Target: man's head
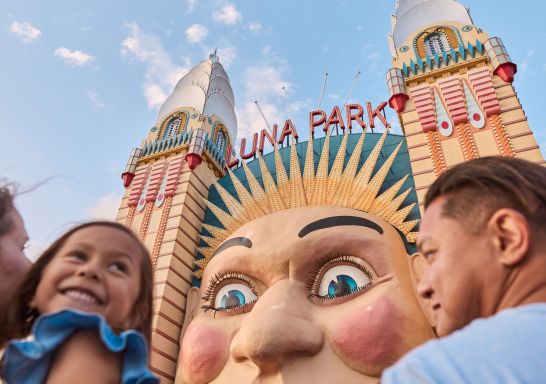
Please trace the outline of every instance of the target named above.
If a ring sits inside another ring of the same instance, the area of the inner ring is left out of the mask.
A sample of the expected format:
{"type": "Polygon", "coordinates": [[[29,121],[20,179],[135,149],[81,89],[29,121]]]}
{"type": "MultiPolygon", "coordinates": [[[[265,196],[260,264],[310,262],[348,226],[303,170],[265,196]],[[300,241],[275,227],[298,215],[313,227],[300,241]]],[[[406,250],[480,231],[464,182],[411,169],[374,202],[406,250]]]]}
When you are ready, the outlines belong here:
{"type": "Polygon", "coordinates": [[[0,312],[4,309],[10,299],[21,281],[24,275],[30,267],[30,263],[23,253],[23,249],[29,239],[21,216],[13,204],[13,193],[11,188],[7,187],[0,187],[0,312]]]}
{"type": "Polygon", "coordinates": [[[419,294],[430,300],[437,323],[436,327],[438,335],[443,336],[463,327],[476,318],[490,316],[502,309],[533,301],[534,284],[546,283],[546,277],[539,265],[546,266],[545,257],[534,256],[545,248],[544,235],[546,231],[546,169],[523,160],[501,157],[489,157],[475,160],[456,166],[438,178],[428,191],[425,201],[426,210],[421,223],[418,247],[428,264],[418,286],[419,294]]]}

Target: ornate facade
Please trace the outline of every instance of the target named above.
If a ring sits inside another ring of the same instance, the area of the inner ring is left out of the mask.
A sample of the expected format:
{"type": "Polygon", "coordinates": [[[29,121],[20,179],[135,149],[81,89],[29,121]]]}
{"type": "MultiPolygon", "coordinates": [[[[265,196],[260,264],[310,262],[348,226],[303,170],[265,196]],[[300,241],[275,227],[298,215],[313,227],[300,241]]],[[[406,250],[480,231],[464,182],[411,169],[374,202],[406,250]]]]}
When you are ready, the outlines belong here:
{"type": "MultiPolygon", "coordinates": [[[[133,229],[151,251],[154,270],[154,310],[151,367],[164,383],[183,382],[185,377],[215,377],[197,370],[190,374],[182,372],[185,364],[196,364],[192,358],[181,359],[182,327],[191,320],[186,316],[188,296],[192,287],[199,286],[204,269],[228,235],[250,221],[286,210],[315,205],[333,206],[362,211],[387,222],[413,242],[416,234],[411,232],[420,212],[412,203],[421,207],[428,187],[446,169],[464,161],[490,155],[520,157],[538,163],[544,162],[512,83],[517,70],[500,38],[490,37],[475,24],[468,9],[455,0],[398,0],[388,40],[392,55],[392,68],[387,71],[389,105],[397,111],[404,136],[370,134],[370,142],[382,145],[364,147],[358,135],[344,135],[315,139],[285,148],[251,161],[227,175],[231,149],[237,135],[237,122],[234,110],[234,96],[227,75],[215,53],[200,63],[181,79],[158,113],[157,120],[140,147],[134,149],[122,177],[126,190],[116,219],[133,229]],[[381,153],[383,141],[393,155],[389,157],[381,153]],[[313,145],[322,155],[313,154],[313,145]],[[360,196],[360,190],[373,191],[360,196]],[[376,161],[381,170],[373,171],[376,161]]],[[[378,373],[378,366],[365,372],[371,378],[378,373]]]]}

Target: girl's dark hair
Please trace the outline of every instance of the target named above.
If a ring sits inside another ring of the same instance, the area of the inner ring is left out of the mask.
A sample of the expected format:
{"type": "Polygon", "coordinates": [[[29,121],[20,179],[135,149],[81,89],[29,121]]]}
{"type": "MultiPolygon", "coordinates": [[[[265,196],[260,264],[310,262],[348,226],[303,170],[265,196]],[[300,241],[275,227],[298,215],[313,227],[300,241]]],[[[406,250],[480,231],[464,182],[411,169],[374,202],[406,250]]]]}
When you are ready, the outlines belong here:
{"type": "Polygon", "coordinates": [[[12,230],[13,224],[12,220],[10,220],[8,215],[11,210],[14,209],[14,204],[13,202],[15,193],[14,191],[16,186],[13,184],[8,184],[0,187],[0,238],[12,230]]]}
{"type": "Polygon", "coordinates": [[[55,241],[49,247],[35,262],[16,292],[8,307],[4,316],[0,316],[0,349],[11,339],[27,337],[30,333],[33,322],[38,315],[37,311],[29,306],[35,294],[38,285],[42,277],[43,271],[69,237],[81,229],[93,226],[103,226],[117,229],[131,236],[138,245],[141,255],[141,265],[140,290],[132,312],[135,322],[135,329],[142,333],[149,342],[151,338],[153,279],[151,260],[147,250],[135,234],[128,228],[121,224],[107,221],[94,221],[79,225],[71,229],[55,241]]]}

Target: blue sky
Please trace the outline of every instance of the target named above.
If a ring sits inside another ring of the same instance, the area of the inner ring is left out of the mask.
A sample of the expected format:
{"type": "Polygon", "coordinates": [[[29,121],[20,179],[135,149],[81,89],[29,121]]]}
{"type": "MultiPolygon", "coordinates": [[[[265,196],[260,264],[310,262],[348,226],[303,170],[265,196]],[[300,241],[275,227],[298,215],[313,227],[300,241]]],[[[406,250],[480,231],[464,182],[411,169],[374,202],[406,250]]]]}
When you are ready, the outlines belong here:
{"type": "MultiPolygon", "coordinates": [[[[32,240],[30,253],[34,254],[72,224],[90,218],[113,217],[123,192],[120,176],[132,148],[139,145],[155,121],[158,107],[180,77],[217,47],[221,61],[227,69],[235,94],[240,137],[265,127],[253,102],[258,99],[271,125],[292,116],[301,135],[306,136],[308,112],[316,108],[325,72],[330,73],[322,106],[328,111],[335,105],[342,105],[357,71],[362,71],[350,98],[356,102],[371,101],[374,105],[388,98],[384,75],[391,63],[385,35],[390,31],[390,15],[395,9],[394,1],[271,0],[267,1],[187,0],[133,1],[2,0],[0,11],[0,134],[1,139],[0,176],[21,183],[23,190],[53,176],[46,184],[17,198],[32,240]]],[[[488,0],[467,0],[462,3],[470,7],[475,23],[491,35],[502,38],[513,60],[520,67],[514,84],[541,148],[546,147],[546,109],[543,102],[546,85],[546,31],[543,27],[546,3],[538,0],[520,0],[515,7],[503,2],[488,0]]]]}

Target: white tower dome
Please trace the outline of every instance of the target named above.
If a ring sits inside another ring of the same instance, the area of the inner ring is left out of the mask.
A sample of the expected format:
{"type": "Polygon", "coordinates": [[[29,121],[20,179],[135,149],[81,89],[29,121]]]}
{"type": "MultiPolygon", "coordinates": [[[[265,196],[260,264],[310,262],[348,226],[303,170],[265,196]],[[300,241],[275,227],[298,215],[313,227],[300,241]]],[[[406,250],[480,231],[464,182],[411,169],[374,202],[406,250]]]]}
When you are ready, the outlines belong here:
{"type": "Polygon", "coordinates": [[[466,24],[473,24],[469,10],[456,0],[398,0],[395,18],[393,21],[393,32],[394,42],[396,47],[400,47],[408,37],[413,34],[421,28],[434,23],[454,21],[466,24]]]}
{"type": "Polygon", "coordinates": [[[233,141],[234,141],[237,135],[237,121],[234,109],[235,104],[233,91],[230,84],[229,78],[220,62],[215,51],[209,58],[202,61],[190,70],[177,84],[172,93],[166,100],[159,110],[155,125],[159,126],[163,120],[173,112],[183,107],[191,107],[203,115],[210,116],[214,114],[222,119],[233,141]]]}

